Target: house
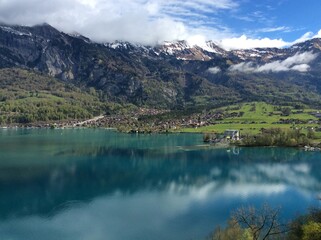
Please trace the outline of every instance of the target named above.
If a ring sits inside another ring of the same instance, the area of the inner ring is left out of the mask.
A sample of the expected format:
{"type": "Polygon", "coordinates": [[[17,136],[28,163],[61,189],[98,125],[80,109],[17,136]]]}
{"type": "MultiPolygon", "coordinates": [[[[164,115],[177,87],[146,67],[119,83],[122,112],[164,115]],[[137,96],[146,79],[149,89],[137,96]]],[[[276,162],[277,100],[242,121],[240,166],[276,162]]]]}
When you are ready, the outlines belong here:
{"type": "Polygon", "coordinates": [[[228,140],[239,140],[240,138],[240,132],[237,130],[225,130],[224,134],[224,138],[228,140]]]}

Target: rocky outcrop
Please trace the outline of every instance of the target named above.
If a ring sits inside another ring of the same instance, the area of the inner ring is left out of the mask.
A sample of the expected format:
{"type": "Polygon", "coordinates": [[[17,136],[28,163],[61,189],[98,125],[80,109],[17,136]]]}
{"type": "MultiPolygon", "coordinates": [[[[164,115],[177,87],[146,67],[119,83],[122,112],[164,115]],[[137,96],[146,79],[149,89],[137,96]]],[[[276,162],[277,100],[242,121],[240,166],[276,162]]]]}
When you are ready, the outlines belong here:
{"type": "MultiPolygon", "coordinates": [[[[281,90],[297,91],[298,87],[314,85],[309,94],[320,95],[320,55],[311,65],[311,74],[301,73],[285,72],[281,74],[263,73],[248,74],[243,72],[231,73],[230,67],[239,63],[259,65],[284,60],[298,53],[307,52],[320,52],[320,39],[316,39],[295,45],[287,49],[279,49],[275,48],[227,51],[219,47],[213,42],[209,41],[200,46],[191,45],[184,41],[169,42],[156,46],[145,46],[124,42],[106,43],[102,44],[91,42],[88,38],[75,34],[66,34],[59,31],[47,24],[32,27],[0,25],[0,68],[18,67],[40,72],[81,87],[94,87],[104,100],[166,108],[182,108],[187,106],[214,105],[245,100],[257,100],[265,94],[258,86],[266,84],[272,86],[267,89],[279,99],[291,101],[288,96],[280,94],[281,90]],[[283,83],[277,82],[276,79],[282,79],[283,83]]],[[[309,97],[306,93],[301,99],[307,98],[309,101],[309,97]]]]}

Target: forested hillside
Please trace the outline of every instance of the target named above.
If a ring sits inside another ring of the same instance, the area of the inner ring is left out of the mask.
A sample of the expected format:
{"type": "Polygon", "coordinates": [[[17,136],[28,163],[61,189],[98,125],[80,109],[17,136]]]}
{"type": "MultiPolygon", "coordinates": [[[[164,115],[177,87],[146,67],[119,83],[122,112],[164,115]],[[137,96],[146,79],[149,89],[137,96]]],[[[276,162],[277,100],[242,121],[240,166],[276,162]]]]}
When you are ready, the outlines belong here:
{"type": "Polygon", "coordinates": [[[107,106],[99,101],[96,91],[92,89],[88,93],[70,84],[67,84],[50,77],[40,74],[16,68],[12,69],[0,69],[0,123],[26,123],[38,121],[44,121],[76,119],[85,119],[104,112],[107,106]]]}

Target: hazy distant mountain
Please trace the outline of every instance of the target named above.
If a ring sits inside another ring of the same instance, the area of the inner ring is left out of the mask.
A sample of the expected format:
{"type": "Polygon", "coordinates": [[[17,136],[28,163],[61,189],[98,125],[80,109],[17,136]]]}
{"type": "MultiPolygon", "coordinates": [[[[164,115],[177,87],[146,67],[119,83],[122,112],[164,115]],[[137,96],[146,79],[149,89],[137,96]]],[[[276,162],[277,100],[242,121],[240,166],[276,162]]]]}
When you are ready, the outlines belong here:
{"type": "Polygon", "coordinates": [[[0,68],[22,68],[33,71],[37,71],[82,87],[93,87],[101,91],[104,101],[126,102],[141,105],[168,108],[181,108],[191,106],[208,106],[248,100],[256,100],[292,102],[298,101],[321,106],[321,39],[314,39],[283,49],[272,48],[228,51],[221,48],[212,41],[197,45],[191,45],[184,41],[168,42],[155,46],[146,46],[119,41],[112,43],[96,43],[85,37],[78,34],[64,34],[49,25],[46,24],[32,27],[0,25],[0,68]]]}

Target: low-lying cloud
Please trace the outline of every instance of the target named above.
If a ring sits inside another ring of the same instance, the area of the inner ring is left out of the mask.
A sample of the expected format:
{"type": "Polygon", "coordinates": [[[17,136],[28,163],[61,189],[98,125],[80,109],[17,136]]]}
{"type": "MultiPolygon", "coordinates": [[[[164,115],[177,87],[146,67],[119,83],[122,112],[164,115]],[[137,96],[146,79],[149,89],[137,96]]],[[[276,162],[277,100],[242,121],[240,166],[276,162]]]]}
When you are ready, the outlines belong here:
{"type": "MultiPolygon", "coordinates": [[[[284,40],[280,38],[281,39],[261,38],[251,38],[245,35],[243,35],[239,37],[225,38],[218,41],[217,42],[218,45],[223,48],[227,50],[243,49],[260,48],[265,48],[269,47],[272,48],[276,47],[277,48],[281,48],[288,47],[294,44],[300,43],[311,39],[317,38],[321,38],[321,31],[320,29],[318,33],[308,32],[306,33],[296,40],[290,42],[284,41],[284,40]]],[[[278,28],[275,28],[274,30],[284,28],[282,27],[278,28]]],[[[268,29],[265,29],[266,33],[268,29]]],[[[273,29],[270,29],[271,32],[273,29]]],[[[263,28],[262,33],[264,30],[263,28]]]]}
{"type": "Polygon", "coordinates": [[[282,61],[278,60],[279,61],[273,61],[273,62],[262,65],[256,65],[255,63],[251,62],[244,62],[231,66],[229,69],[230,73],[231,72],[257,73],[264,72],[266,73],[271,72],[298,71],[299,72],[305,72],[309,71],[310,67],[309,63],[313,61],[319,55],[312,52],[306,52],[302,53],[298,53],[282,61]]]}
{"type": "Polygon", "coordinates": [[[216,74],[222,71],[221,70],[219,67],[211,67],[213,68],[209,68],[207,71],[213,74],[216,74]]]}

